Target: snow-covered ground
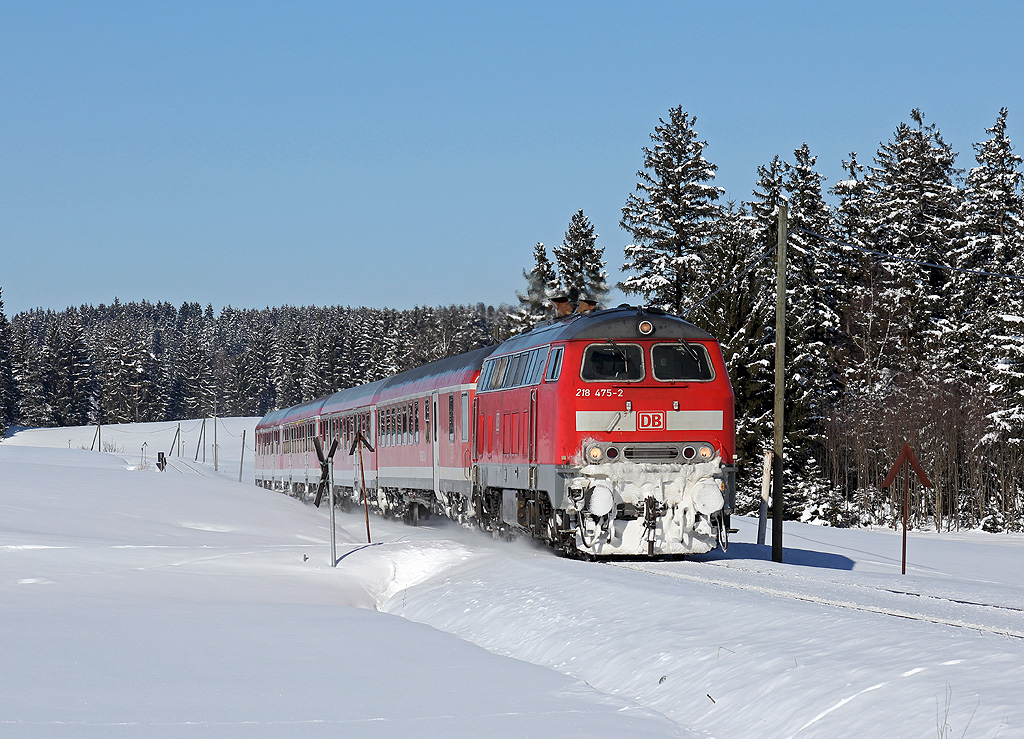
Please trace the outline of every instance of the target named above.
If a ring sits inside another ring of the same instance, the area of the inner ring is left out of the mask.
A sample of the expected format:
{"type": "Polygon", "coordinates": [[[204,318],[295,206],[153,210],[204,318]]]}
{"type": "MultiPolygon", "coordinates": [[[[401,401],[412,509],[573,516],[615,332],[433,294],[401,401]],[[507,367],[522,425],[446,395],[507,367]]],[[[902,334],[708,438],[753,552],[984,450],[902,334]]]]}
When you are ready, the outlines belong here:
{"type": "Polygon", "coordinates": [[[338,568],[331,568],[327,512],[251,485],[253,419],[220,419],[218,475],[211,448],[195,462],[200,422],[182,421],[183,454],[162,474],[152,467],[157,451],[168,451],[178,424],[104,426],[103,442],[113,453],[88,452],[95,428],[21,430],[0,445],[0,737],[171,736],[847,737],[1023,737],[1024,724],[1024,579],[1021,575],[1024,536],[911,533],[907,576],[900,575],[900,534],[889,530],[839,530],[786,523],[786,564],[771,563],[768,548],[755,545],[756,521],[741,518],[729,552],[674,562],[587,563],[564,560],[527,542],[506,544],[440,521],[413,528],[371,516],[372,545],[366,545],[362,513],[339,514],[338,568]],[[238,484],[242,430],[249,447],[238,484]]]}

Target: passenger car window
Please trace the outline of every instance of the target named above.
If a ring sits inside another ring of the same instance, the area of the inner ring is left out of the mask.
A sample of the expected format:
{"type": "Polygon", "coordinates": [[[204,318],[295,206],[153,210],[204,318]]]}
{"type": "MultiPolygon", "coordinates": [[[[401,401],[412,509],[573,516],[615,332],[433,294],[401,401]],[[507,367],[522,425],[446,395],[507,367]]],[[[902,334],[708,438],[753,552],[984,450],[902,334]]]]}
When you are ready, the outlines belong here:
{"type": "Polygon", "coordinates": [[[592,344],[585,348],[580,377],[586,381],[635,381],[642,380],[644,376],[643,353],[641,346],[630,344],[592,344]]]}
{"type": "Polygon", "coordinates": [[[653,372],[655,379],[663,381],[709,381],[714,379],[715,372],[705,345],[697,343],[656,344],[652,349],[653,372]]]}

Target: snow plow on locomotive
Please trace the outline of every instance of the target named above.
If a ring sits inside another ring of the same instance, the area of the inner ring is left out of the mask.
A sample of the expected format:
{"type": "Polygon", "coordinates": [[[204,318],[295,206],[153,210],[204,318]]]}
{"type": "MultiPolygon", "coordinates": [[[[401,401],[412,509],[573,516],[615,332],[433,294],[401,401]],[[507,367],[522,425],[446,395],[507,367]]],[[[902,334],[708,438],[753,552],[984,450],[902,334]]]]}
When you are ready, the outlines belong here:
{"type": "MultiPolygon", "coordinates": [[[[654,308],[622,307],[553,320],[501,344],[420,367],[384,380],[267,415],[257,427],[257,484],[308,496],[320,472],[311,437],[319,435],[325,447],[336,437],[345,450],[360,429],[375,448],[362,459],[369,502],[385,514],[416,522],[422,514],[439,514],[502,536],[529,535],[573,556],[694,554],[725,545],[735,486],[733,395],[717,340],[699,328],[654,308]]],[[[333,460],[335,486],[343,503],[363,498],[356,459],[341,453],[333,460]]]]}

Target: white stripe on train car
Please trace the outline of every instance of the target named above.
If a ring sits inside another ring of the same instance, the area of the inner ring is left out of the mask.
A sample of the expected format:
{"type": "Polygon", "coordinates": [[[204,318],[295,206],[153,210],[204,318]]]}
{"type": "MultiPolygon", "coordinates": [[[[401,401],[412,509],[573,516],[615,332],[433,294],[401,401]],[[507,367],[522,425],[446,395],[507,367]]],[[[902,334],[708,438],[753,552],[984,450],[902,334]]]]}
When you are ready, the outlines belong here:
{"type": "MultiPolygon", "coordinates": [[[[576,411],[576,431],[581,432],[624,432],[637,430],[637,411],[576,411]]],[[[704,410],[702,411],[665,411],[665,428],[670,431],[723,430],[724,414],[722,410],[704,410]]]]}

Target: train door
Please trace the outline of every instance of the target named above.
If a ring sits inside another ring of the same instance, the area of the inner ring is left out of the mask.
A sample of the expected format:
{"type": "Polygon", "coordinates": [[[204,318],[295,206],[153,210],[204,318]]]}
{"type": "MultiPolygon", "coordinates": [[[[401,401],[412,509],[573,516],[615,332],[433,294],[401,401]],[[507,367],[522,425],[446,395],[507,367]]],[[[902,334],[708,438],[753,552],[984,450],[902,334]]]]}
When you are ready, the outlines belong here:
{"type": "Polygon", "coordinates": [[[530,402],[528,426],[528,444],[529,450],[528,455],[528,459],[531,464],[535,464],[537,457],[537,389],[532,389],[530,395],[530,402]]]}
{"type": "Polygon", "coordinates": [[[440,449],[437,430],[438,430],[437,418],[438,416],[438,393],[434,390],[428,402],[431,404],[430,423],[432,427],[428,432],[431,443],[432,473],[434,495],[440,495],[440,449]]]}

